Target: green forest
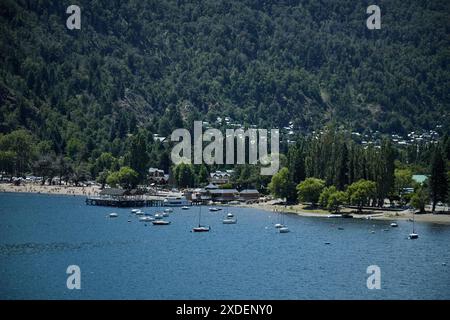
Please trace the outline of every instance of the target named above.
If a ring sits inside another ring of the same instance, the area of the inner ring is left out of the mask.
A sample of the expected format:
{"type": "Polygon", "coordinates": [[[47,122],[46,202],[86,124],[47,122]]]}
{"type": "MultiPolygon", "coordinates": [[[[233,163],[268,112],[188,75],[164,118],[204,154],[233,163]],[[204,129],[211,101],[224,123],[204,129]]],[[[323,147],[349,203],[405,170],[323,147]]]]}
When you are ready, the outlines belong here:
{"type": "MultiPolygon", "coordinates": [[[[66,8],[73,3],[59,0],[2,0],[0,7],[0,172],[16,176],[32,174],[49,178],[56,176],[76,183],[91,179],[99,182],[130,187],[144,182],[147,168],[155,167],[174,172],[174,182],[182,187],[206,184],[209,172],[221,168],[217,166],[185,166],[173,169],[170,160],[170,143],[160,141],[154,136],[166,137],[176,128],[191,128],[194,120],[203,120],[213,125],[220,116],[245,127],[282,128],[292,124],[295,143],[281,142],[282,169],[275,178],[259,176],[257,168],[246,165],[235,167],[233,182],[236,186],[250,186],[290,199],[337,204],[345,189],[350,194],[354,183],[369,181],[375,185],[360,184],[358,190],[369,187],[373,204],[380,204],[385,197],[402,197],[400,190],[411,185],[409,178],[411,174],[428,174],[430,178],[426,196],[435,201],[445,201],[448,189],[450,114],[450,2],[444,0],[370,1],[276,0],[212,1],[156,0],[152,1],[78,0],[81,11],[81,30],[68,30],[66,8]],[[435,130],[440,137],[439,142],[411,144],[400,148],[390,142],[390,135],[435,130]],[[366,7],[371,4],[380,5],[382,14],[381,30],[369,30],[366,26],[366,7]],[[305,196],[300,185],[304,181],[321,189],[334,187],[331,199],[305,196]],[[348,132],[371,136],[375,132],[381,136],[374,145],[362,146],[348,132]],[[277,187],[277,180],[284,182],[282,190],[277,187]],[[409,182],[398,185],[403,178],[409,182]]],[[[227,126],[223,122],[214,126],[222,129],[227,126]]]]}

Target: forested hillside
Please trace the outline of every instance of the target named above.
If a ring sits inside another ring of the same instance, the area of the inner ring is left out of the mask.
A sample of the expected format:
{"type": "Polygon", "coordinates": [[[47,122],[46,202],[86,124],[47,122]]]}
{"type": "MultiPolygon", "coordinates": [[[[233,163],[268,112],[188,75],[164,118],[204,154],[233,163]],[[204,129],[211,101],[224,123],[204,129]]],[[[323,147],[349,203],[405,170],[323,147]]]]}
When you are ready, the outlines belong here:
{"type": "MultiPolygon", "coordinates": [[[[204,1],[160,0],[151,1],[85,0],[76,1],[81,9],[81,30],[68,30],[66,8],[73,2],[57,0],[5,0],[0,2],[0,136],[14,132],[2,145],[15,154],[26,152],[10,141],[27,141],[36,148],[37,155],[65,158],[89,169],[92,175],[97,176],[96,162],[104,151],[126,164],[132,161],[168,168],[168,154],[158,142],[153,142],[153,134],[168,135],[174,127],[189,127],[194,120],[215,121],[218,116],[230,118],[235,123],[270,128],[286,126],[291,120],[295,132],[308,133],[331,122],[359,132],[376,131],[402,134],[415,130],[440,128],[440,133],[448,132],[450,105],[449,41],[450,17],[450,2],[443,0],[422,1],[418,0],[362,1],[346,0],[324,1],[313,0],[301,1],[204,1]],[[380,5],[382,12],[382,30],[368,30],[366,7],[371,4],[380,5]],[[148,151],[141,160],[133,160],[144,146],[148,151]]],[[[14,155],[3,154],[4,163],[14,155]]]]}

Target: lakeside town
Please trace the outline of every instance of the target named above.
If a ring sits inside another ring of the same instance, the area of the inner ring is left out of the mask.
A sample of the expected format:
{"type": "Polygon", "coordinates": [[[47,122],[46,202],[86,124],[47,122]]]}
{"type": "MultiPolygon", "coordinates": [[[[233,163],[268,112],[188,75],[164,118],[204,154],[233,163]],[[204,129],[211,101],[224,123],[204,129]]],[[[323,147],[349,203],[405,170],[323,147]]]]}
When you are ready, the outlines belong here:
{"type": "MultiPolygon", "coordinates": [[[[291,213],[309,217],[331,217],[329,210],[322,206],[313,207],[308,203],[298,204],[286,203],[286,199],[276,198],[269,194],[263,194],[254,188],[236,190],[232,185],[234,170],[216,171],[210,174],[208,183],[205,187],[178,189],[169,186],[170,176],[162,170],[155,168],[148,168],[147,185],[130,190],[105,186],[95,181],[87,181],[77,186],[64,181],[60,181],[58,176],[51,179],[52,183],[42,183],[42,177],[27,176],[23,179],[14,179],[14,183],[0,183],[0,192],[21,192],[54,195],[69,195],[86,196],[86,204],[118,207],[127,206],[133,207],[140,206],[176,206],[207,205],[251,207],[267,211],[291,213]]],[[[386,220],[405,220],[412,221],[414,208],[412,206],[400,205],[396,202],[390,203],[388,199],[382,207],[366,207],[359,212],[355,206],[342,206],[333,213],[363,219],[386,220]]],[[[439,202],[435,209],[435,213],[431,213],[432,208],[431,204],[425,204],[423,213],[414,218],[418,221],[436,223],[450,224],[449,207],[439,202]]],[[[425,183],[428,178],[426,175],[413,175],[412,180],[417,186],[425,183]]],[[[414,189],[406,186],[403,191],[407,193],[413,193],[414,189]]]]}

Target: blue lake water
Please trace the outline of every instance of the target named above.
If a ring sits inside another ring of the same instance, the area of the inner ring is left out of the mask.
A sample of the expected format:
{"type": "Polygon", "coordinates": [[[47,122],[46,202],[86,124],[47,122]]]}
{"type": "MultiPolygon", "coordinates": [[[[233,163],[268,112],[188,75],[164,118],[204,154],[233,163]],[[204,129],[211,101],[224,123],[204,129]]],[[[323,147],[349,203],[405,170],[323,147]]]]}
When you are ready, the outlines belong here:
{"type": "MultiPolygon", "coordinates": [[[[450,299],[450,226],[420,223],[416,223],[416,229],[420,236],[419,240],[408,240],[407,236],[411,231],[411,222],[399,221],[399,228],[389,228],[389,222],[354,219],[309,218],[287,215],[284,220],[292,232],[280,235],[273,226],[280,218],[274,213],[245,208],[230,208],[239,221],[236,225],[222,225],[224,211],[210,212],[204,207],[202,211],[202,223],[212,226],[210,233],[191,233],[191,229],[198,221],[198,206],[185,211],[176,207],[169,218],[171,226],[155,226],[140,222],[126,209],[86,206],[83,197],[2,193],[0,197],[0,299],[450,299]],[[81,290],[69,290],[66,286],[68,265],[78,265],[81,270],[81,290]],[[366,272],[368,265],[378,265],[381,271],[381,290],[369,290],[365,284],[369,276],[366,272]],[[113,219],[108,217],[109,212],[117,212],[120,217],[113,219]]],[[[154,213],[158,208],[143,208],[145,212],[154,213]]]]}

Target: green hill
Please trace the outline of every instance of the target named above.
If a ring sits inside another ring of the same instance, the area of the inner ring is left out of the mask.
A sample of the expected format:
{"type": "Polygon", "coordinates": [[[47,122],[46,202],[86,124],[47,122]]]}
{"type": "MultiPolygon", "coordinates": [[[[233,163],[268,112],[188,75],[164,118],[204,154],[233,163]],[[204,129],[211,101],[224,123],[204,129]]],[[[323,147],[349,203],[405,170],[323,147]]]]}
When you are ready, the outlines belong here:
{"type": "Polygon", "coordinates": [[[7,133],[20,128],[28,129],[40,141],[47,141],[56,154],[69,154],[84,148],[87,156],[105,151],[117,154],[124,146],[127,135],[142,127],[153,133],[167,134],[174,128],[202,119],[214,121],[217,116],[230,117],[233,121],[268,128],[284,126],[293,120],[296,130],[311,131],[332,121],[361,132],[368,129],[400,134],[417,129],[432,129],[438,124],[448,131],[450,107],[450,50],[449,41],[450,19],[450,2],[443,0],[375,1],[382,9],[382,30],[367,30],[366,25],[368,2],[347,0],[325,1],[185,1],[181,0],[147,1],[76,1],[81,8],[81,30],[67,30],[66,25],[66,9],[72,2],[56,0],[5,0],[0,2],[0,63],[0,132],[7,133]]]}

